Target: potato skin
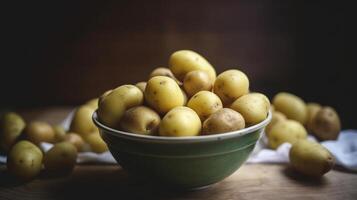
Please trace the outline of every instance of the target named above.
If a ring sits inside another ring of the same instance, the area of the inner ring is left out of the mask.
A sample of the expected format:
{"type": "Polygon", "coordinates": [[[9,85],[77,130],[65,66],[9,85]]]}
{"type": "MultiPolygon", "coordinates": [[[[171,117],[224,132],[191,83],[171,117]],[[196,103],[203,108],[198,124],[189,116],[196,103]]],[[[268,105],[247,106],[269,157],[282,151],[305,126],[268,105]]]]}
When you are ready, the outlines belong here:
{"type": "Polygon", "coordinates": [[[112,128],[118,128],[119,122],[125,111],[125,110],[135,106],[142,105],[144,99],[143,92],[137,87],[133,85],[123,85],[116,88],[111,92],[105,96],[99,101],[98,116],[101,122],[106,125],[112,128]]]}
{"type": "Polygon", "coordinates": [[[55,142],[62,142],[65,138],[66,132],[64,128],[60,125],[56,125],[52,127],[55,133],[55,142]]]}
{"type": "Polygon", "coordinates": [[[41,121],[32,121],[26,126],[25,131],[27,139],[33,143],[37,145],[38,145],[42,142],[46,142],[51,143],[55,142],[55,133],[51,125],[45,122],[41,121]]]}
{"type": "Polygon", "coordinates": [[[78,152],[79,152],[83,151],[85,147],[85,143],[82,137],[76,133],[70,132],[66,134],[64,141],[67,142],[71,143],[72,144],[76,147],[78,152]]]}
{"type": "Polygon", "coordinates": [[[70,130],[71,132],[75,132],[81,135],[82,136],[84,136],[96,130],[97,128],[93,122],[92,120],[92,116],[95,111],[93,108],[86,105],[85,105],[78,107],[74,115],[70,126],[70,130]]]}
{"type": "Polygon", "coordinates": [[[196,70],[194,71],[188,72],[184,78],[183,85],[185,90],[188,95],[188,96],[192,96],[196,94],[197,92],[202,91],[211,91],[213,86],[213,83],[210,78],[207,72],[200,70],[196,70]]]}
{"type": "Polygon", "coordinates": [[[153,135],[157,132],[158,126],[161,120],[159,115],[153,110],[152,109],[145,106],[137,106],[139,107],[134,107],[126,111],[121,121],[120,120],[120,125],[121,129],[127,132],[128,132],[147,135],[153,135]]]}
{"type": "Polygon", "coordinates": [[[147,82],[139,82],[134,85],[137,87],[144,93],[146,86],[147,82]]]}
{"type": "Polygon", "coordinates": [[[216,73],[215,70],[211,64],[203,57],[197,53],[193,51],[189,50],[180,50],[175,52],[170,56],[169,61],[169,67],[170,69],[178,80],[183,81],[184,78],[187,73],[191,71],[198,70],[202,70],[207,72],[212,82],[214,82],[216,77],[216,73]]]}
{"type": "Polygon", "coordinates": [[[309,133],[311,133],[313,128],[312,129],[313,124],[313,120],[315,117],[318,111],[322,108],[320,104],[312,102],[310,102],[306,104],[307,112],[307,114],[306,127],[309,133]]]}
{"type": "Polygon", "coordinates": [[[170,110],[175,107],[184,105],[184,97],[182,92],[180,88],[176,82],[171,78],[164,76],[155,76],[148,81],[147,84],[144,95],[145,95],[145,99],[147,103],[150,107],[154,108],[154,110],[161,114],[165,114],[166,113],[170,110]]]}
{"type": "Polygon", "coordinates": [[[26,124],[22,117],[19,115],[13,112],[8,112],[10,113],[5,113],[2,117],[0,121],[0,151],[1,149],[6,152],[10,150],[11,146],[15,144],[18,139],[21,135],[26,125],[26,124]]]}
{"type": "Polygon", "coordinates": [[[190,108],[182,106],[178,106],[180,107],[176,107],[168,112],[163,118],[159,126],[159,135],[164,136],[173,136],[177,137],[190,136],[196,136],[200,133],[201,129],[201,122],[199,117],[196,113],[195,111],[190,108]]]}
{"type": "Polygon", "coordinates": [[[307,132],[303,125],[300,123],[294,120],[284,120],[280,122],[279,122],[273,126],[268,135],[268,144],[270,148],[275,149],[279,147],[282,143],[287,142],[293,144],[297,141],[302,139],[306,139],[307,137],[307,132]]]}
{"type": "Polygon", "coordinates": [[[253,125],[258,123],[262,121],[267,117],[269,110],[270,106],[269,101],[266,101],[267,98],[262,94],[255,93],[253,94],[247,94],[240,97],[236,100],[234,101],[230,107],[232,109],[240,113],[244,118],[247,125],[253,125]]]}
{"type": "Polygon", "coordinates": [[[307,117],[307,110],[305,102],[299,97],[293,94],[285,92],[281,92],[277,94],[276,94],[274,98],[273,97],[273,102],[275,109],[275,110],[279,111],[285,115],[288,119],[292,119],[298,121],[302,124],[304,125],[306,123],[307,117]]]}
{"type": "Polygon", "coordinates": [[[338,115],[336,111],[331,107],[326,106],[328,107],[323,107],[318,111],[313,119],[312,124],[312,133],[320,140],[335,140],[337,139],[341,129],[341,123],[338,115]]]}
{"type": "Polygon", "coordinates": [[[44,157],[44,168],[52,173],[68,173],[72,171],[76,163],[77,155],[77,151],[76,147],[72,144],[68,142],[59,142],[61,143],[57,143],[47,152],[46,153],[44,157]]]}
{"type": "Polygon", "coordinates": [[[90,100],[85,103],[84,105],[88,106],[95,110],[99,107],[98,106],[99,98],[94,98],[90,100]]]}
{"type": "Polygon", "coordinates": [[[332,169],[335,163],[335,159],[327,149],[318,143],[306,140],[300,140],[293,144],[289,152],[290,164],[294,169],[303,174],[314,177],[318,177],[322,176],[326,173],[332,169]]]}
{"type": "Polygon", "coordinates": [[[98,153],[102,153],[108,151],[108,147],[107,145],[101,137],[99,133],[98,132],[94,132],[86,137],[86,141],[89,145],[92,152],[98,153]]]}
{"type": "Polygon", "coordinates": [[[222,133],[239,130],[244,128],[245,126],[245,121],[242,115],[239,113],[231,109],[227,108],[222,108],[216,112],[211,115],[204,121],[203,126],[202,134],[213,134],[222,133]]]}
{"type": "Polygon", "coordinates": [[[273,112],[272,113],[272,119],[270,123],[266,126],[265,131],[265,132],[268,137],[270,130],[271,132],[272,127],[279,122],[286,120],[287,120],[286,116],[280,112],[279,111],[275,111],[273,112]]]}
{"type": "Polygon", "coordinates": [[[197,93],[188,101],[188,102],[187,106],[192,109],[197,113],[201,120],[202,122],[206,119],[212,114],[224,107],[223,106],[222,103],[218,96],[212,92],[206,91],[201,91],[197,93]]]}
{"type": "Polygon", "coordinates": [[[214,93],[218,95],[222,101],[223,105],[229,105],[238,98],[248,93],[249,91],[249,80],[247,76],[242,72],[238,70],[232,69],[230,70],[225,71],[218,75],[216,80],[214,83],[214,93]]]}
{"type": "Polygon", "coordinates": [[[35,177],[40,173],[42,165],[43,155],[41,150],[35,145],[28,141],[22,140],[24,141],[20,141],[13,146],[10,151],[7,158],[7,168],[11,174],[15,175],[18,178],[22,180],[27,180],[31,179],[35,177]]]}
{"type": "Polygon", "coordinates": [[[157,67],[159,68],[156,68],[150,73],[149,78],[150,80],[152,77],[159,76],[166,76],[173,79],[174,80],[175,80],[178,85],[182,85],[182,83],[178,80],[176,78],[172,72],[169,68],[161,67],[157,67]]]}

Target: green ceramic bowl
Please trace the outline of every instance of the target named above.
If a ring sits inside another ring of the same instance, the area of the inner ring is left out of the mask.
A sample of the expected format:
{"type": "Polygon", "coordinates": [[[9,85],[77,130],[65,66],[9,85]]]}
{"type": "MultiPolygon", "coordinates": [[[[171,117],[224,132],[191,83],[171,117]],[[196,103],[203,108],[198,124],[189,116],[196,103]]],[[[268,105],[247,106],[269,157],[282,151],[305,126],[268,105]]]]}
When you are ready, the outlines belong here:
{"type": "Polygon", "coordinates": [[[103,139],[107,144],[111,153],[120,165],[131,174],[137,175],[141,177],[145,177],[176,188],[190,189],[203,187],[220,181],[232,174],[245,162],[250,154],[253,150],[265,127],[271,121],[271,113],[269,112],[267,119],[258,124],[241,130],[219,134],[202,136],[186,137],[174,137],[152,136],[142,135],[120,131],[111,128],[104,125],[99,121],[96,113],[93,114],[93,121],[99,129],[103,139]]]}

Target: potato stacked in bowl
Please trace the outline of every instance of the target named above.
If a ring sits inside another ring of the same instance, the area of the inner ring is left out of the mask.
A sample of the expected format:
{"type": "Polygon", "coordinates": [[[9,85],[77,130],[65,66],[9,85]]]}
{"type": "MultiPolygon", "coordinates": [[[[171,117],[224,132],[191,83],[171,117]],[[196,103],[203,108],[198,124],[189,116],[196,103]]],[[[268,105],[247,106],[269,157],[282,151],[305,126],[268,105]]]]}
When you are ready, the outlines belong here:
{"type": "Polygon", "coordinates": [[[262,93],[249,93],[249,80],[245,73],[237,69],[227,70],[216,76],[216,72],[213,66],[203,57],[194,51],[186,50],[175,51],[170,57],[167,68],[162,67],[154,69],[150,74],[148,80],[134,85],[123,85],[106,92],[99,98],[98,105],[98,116],[100,121],[105,125],[112,128],[132,133],[148,135],[171,136],[177,137],[186,136],[195,136],[222,133],[239,130],[258,123],[266,119],[269,111],[270,105],[269,99],[262,93]]]}

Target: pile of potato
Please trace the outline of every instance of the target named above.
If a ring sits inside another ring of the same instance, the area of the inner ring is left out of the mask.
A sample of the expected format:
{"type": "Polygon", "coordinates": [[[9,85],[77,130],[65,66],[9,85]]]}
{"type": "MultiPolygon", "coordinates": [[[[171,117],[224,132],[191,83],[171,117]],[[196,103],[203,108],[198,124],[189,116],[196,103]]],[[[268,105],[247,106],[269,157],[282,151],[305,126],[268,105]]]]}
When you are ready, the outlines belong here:
{"type": "Polygon", "coordinates": [[[287,142],[292,144],[292,147],[290,151],[290,162],[293,167],[294,168],[304,174],[312,176],[321,176],[327,172],[333,167],[334,163],[333,157],[329,151],[317,142],[308,141],[307,138],[308,133],[313,134],[318,140],[336,140],[340,132],[341,126],[339,117],[336,111],[331,107],[326,106],[324,107],[317,103],[306,103],[299,97],[293,94],[282,92],[275,95],[272,101],[272,120],[266,128],[266,133],[268,140],[268,144],[270,148],[275,149],[283,143],[287,142]]]}
{"type": "Polygon", "coordinates": [[[99,99],[98,116],[100,121],[105,125],[115,129],[138,134],[179,137],[186,136],[193,136],[222,133],[239,130],[263,121],[267,116],[269,111],[270,105],[269,99],[264,95],[260,93],[249,93],[249,79],[242,71],[235,69],[227,70],[216,76],[216,72],[212,65],[203,57],[194,51],[186,50],[175,51],[170,57],[167,68],[162,67],[154,69],[150,74],[147,81],[137,83],[136,85],[123,85],[104,93],[99,99]]]}
{"type": "Polygon", "coordinates": [[[7,167],[10,173],[23,180],[28,180],[37,176],[40,172],[42,168],[51,173],[58,174],[68,174],[75,167],[78,152],[85,151],[90,151],[100,153],[107,151],[107,146],[100,136],[98,130],[93,123],[91,119],[93,113],[97,107],[97,99],[95,99],[77,108],[74,114],[69,131],[65,131],[63,127],[56,125],[53,126],[46,122],[40,121],[34,121],[26,123],[21,116],[13,112],[6,113],[1,117],[0,128],[0,151],[7,154],[7,167]],[[39,146],[41,142],[53,143],[54,145],[49,151],[43,152],[39,146]]]}

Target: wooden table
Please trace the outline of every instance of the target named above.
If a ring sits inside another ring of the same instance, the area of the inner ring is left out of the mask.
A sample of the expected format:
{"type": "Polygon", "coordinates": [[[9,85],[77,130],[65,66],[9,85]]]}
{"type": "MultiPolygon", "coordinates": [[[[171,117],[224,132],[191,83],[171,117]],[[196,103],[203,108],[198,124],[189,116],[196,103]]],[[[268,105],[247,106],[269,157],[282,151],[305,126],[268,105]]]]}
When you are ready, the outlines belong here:
{"type": "MultiPolygon", "coordinates": [[[[6,167],[0,164],[0,200],[11,199],[69,199],[73,198],[82,199],[88,198],[93,199],[101,198],[106,199],[110,197],[117,199],[210,199],[214,200],[223,199],[245,199],[249,200],[262,199],[266,200],[293,199],[357,199],[357,174],[335,170],[331,171],[319,180],[310,180],[295,173],[284,165],[262,164],[245,164],[239,170],[229,177],[222,181],[203,190],[191,191],[180,191],[154,186],[147,182],[133,178],[129,175],[117,165],[77,165],[72,174],[65,177],[51,177],[44,173],[34,180],[26,183],[20,183],[13,180],[6,172],[6,167]]],[[[27,121],[36,119],[43,120],[53,123],[58,123],[67,115],[71,108],[47,108],[43,109],[21,112],[27,121]]]]}

